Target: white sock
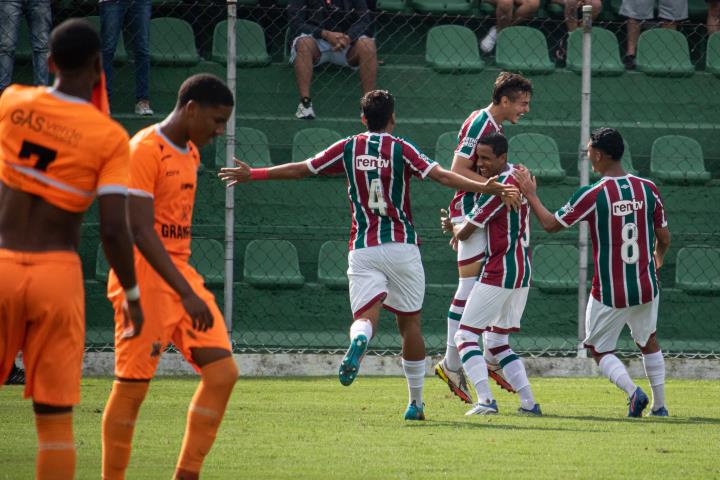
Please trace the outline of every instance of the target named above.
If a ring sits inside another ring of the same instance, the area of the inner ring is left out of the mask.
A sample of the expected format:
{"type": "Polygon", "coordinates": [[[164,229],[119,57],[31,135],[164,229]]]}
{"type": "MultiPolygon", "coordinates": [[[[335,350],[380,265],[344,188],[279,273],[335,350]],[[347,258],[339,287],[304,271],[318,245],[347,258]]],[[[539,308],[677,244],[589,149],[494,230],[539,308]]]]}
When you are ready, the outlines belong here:
{"type": "Polygon", "coordinates": [[[480,335],[470,331],[461,328],[456,333],[455,338],[459,353],[462,357],[462,361],[463,367],[467,376],[472,382],[475,387],[479,403],[488,403],[492,401],[493,397],[489,387],[487,365],[481,351],[479,343],[480,335]]]}
{"type": "Polygon", "coordinates": [[[402,364],[405,376],[407,380],[409,395],[409,403],[416,402],[417,407],[422,407],[423,403],[423,388],[426,369],[425,366],[425,360],[410,361],[403,358],[402,360],[402,364]]]}
{"type": "Polygon", "coordinates": [[[598,364],[603,374],[613,383],[625,392],[629,397],[633,394],[637,387],[636,386],[630,377],[623,363],[613,354],[604,355],[598,364]]]}
{"type": "Polygon", "coordinates": [[[505,345],[509,345],[509,335],[496,333],[494,332],[486,331],[483,332],[484,354],[486,362],[496,364],[500,361],[490,350],[505,345]]]}
{"type": "Polygon", "coordinates": [[[355,339],[359,335],[364,335],[369,341],[372,337],[373,331],[372,324],[370,320],[364,319],[356,319],[352,324],[350,330],[350,336],[351,340],[355,339]]]}
{"type": "Polygon", "coordinates": [[[496,26],[492,26],[487,35],[494,39],[497,37],[497,28],[496,26]]]}
{"type": "Polygon", "coordinates": [[[454,339],[455,333],[457,332],[467,299],[476,281],[474,277],[459,278],[458,286],[448,312],[447,323],[447,332],[445,360],[445,366],[449,369],[455,371],[459,370],[462,366],[459,354],[454,339]]]}
{"type": "Polygon", "coordinates": [[[665,376],[665,364],[662,352],[658,352],[643,355],[643,362],[647,378],[649,379],[652,391],[652,410],[655,411],[665,406],[665,394],[664,390],[665,376]]]}

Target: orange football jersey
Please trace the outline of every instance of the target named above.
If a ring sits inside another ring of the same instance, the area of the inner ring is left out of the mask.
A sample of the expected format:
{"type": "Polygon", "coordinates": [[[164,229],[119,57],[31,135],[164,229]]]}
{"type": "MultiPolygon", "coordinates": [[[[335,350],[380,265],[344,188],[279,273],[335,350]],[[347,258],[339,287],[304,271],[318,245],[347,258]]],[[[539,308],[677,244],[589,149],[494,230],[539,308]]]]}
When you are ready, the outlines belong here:
{"type": "Polygon", "coordinates": [[[0,179],[9,187],[36,195],[53,205],[70,212],[83,212],[90,206],[96,194],[113,193],[127,194],[129,170],[129,152],[128,135],[120,125],[99,111],[89,102],[67,95],[46,87],[31,87],[11,85],[0,98],[0,179]]]}

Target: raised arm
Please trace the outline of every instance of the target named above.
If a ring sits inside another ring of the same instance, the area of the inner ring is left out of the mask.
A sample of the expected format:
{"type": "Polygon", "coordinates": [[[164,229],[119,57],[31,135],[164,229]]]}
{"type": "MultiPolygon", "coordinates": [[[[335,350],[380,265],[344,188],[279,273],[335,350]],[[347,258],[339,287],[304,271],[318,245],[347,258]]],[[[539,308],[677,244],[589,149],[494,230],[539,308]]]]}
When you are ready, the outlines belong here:
{"type": "Polygon", "coordinates": [[[518,169],[512,174],[518,182],[521,191],[527,200],[537,218],[546,232],[553,233],[557,232],[565,228],[550,211],[543,205],[536,192],[536,180],[527,169],[518,169]]]}
{"type": "Polygon", "coordinates": [[[245,183],[258,180],[291,180],[304,178],[312,173],[306,162],[289,163],[277,166],[266,168],[252,168],[240,160],[235,160],[237,167],[231,168],[222,168],[217,177],[226,182],[229,188],[237,183],[245,183]]]}
{"type": "Polygon", "coordinates": [[[427,175],[432,179],[446,186],[459,190],[469,192],[474,192],[505,197],[517,197],[519,200],[519,191],[516,186],[499,183],[493,178],[489,179],[484,182],[475,181],[453,172],[446,170],[437,164],[427,175]]]}

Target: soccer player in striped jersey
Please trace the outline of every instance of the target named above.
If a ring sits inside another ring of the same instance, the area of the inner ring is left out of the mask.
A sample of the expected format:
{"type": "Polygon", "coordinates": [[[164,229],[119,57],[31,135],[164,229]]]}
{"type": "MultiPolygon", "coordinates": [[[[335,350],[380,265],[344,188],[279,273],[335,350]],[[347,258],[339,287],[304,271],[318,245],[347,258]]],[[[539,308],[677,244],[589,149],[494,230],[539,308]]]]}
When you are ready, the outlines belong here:
{"type": "MultiPolygon", "coordinates": [[[[529,207],[524,198],[517,210],[505,204],[498,196],[480,195],[473,209],[462,224],[456,224],[453,229],[454,236],[459,242],[478,234],[486,237],[486,258],[480,274],[472,288],[454,338],[465,372],[475,387],[478,401],[465,415],[497,414],[498,409],[488,384],[488,363],[498,364],[509,386],[520,395],[520,413],[539,416],[541,412],[540,405],[536,404],[522,361],[509,346],[509,333],[519,331],[521,318],[526,304],[531,273],[529,239],[529,207]],[[483,351],[480,342],[482,336],[483,351]]],[[[518,184],[513,175],[516,168],[507,162],[508,141],[502,134],[492,133],[479,139],[476,151],[480,173],[486,177],[499,176],[497,181],[509,185],[518,184]]]]}
{"type": "MultiPolygon", "coordinates": [[[[451,170],[456,173],[477,181],[486,180],[478,171],[478,158],[476,147],[480,139],[495,132],[503,133],[502,123],[506,120],[516,124],[522,115],[528,112],[532,91],[532,83],[520,75],[506,72],[502,72],[497,78],[494,85],[491,104],[483,109],[475,111],[466,119],[459,132],[451,170]]],[[[446,351],[444,358],[435,367],[435,374],[447,384],[452,392],[467,403],[472,402],[463,372],[460,359],[454,339],[467,299],[480,271],[485,253],[486,235],[478,230],[467,238],[456,243],[458,273],[459,277],[458,286],[448,311],[446,351]]],[[[461,224],[474,207],[477,197],[476,193],[458,190],[449,205],[449,217],[453,224],[461,224]]],[[[512,388],[502,376],[502,369],[487,357],[490,374],[500,386],[512,392],[512,388]]]]}
{"type": "Polygon", "coordinates": [[[588,148],[593,170],[604,176],[594,184],[582,187],[554,214],[547,210],[537,196],[535,179],[526,171],[517,173],[518,181],[532,208],[546,231],[556,232],[582,221],[588,221],[593,246],[594,274],[591,293],[586,310],[586,335],[584,343],[606,377],[629,395],[629,417],[640,417],[649,401],[642,389],[634,384],[622,362],[613,354],[619,336],[626,323],[630,328],[632,337],[642,352],[644,367],[652,389],[651,416],[668,416],[664,396],[665,369],[663,356],[655,335],[659,300],[659,283],[656,270],[661,267],[670,243],[670,238],[664,206],[657,188],[652,181],[625,173],[621,163],[624,147],[623,140],[617,129],[601,128],[592,133],[588,148]]]}
{"type": "Polygon", "coordinates": [[[339,380],[344,385],[350,385],[357,375],[362,358],[377,327],[381,307],[396,314],[397,322],[402,339],[402,363],[408,384],[410,401],[404,418],[408,420],[424,420],[422,394],[425,371],[425,350],[420,321],[425,288],[424,272],[418,247],[419,241],[412,220],[409,189],[411,176],[422,178],[428,177],[449,187],[468,191],[515,197],[518,192],[515,186],[499,184],[492,180],[479,182],[445,170],[427,157],[408,141],[390,135],[395,127],[394,98],[388,91],[375,90],[364,95],[361,101],[362,121],[369,131],[339,141],[305,162],[289,163],[271,168],[251,169],[245,163],[237,161],[238,167],[222,169],[219,176],[230,184],[259,180],[299,179],[312,174],[346,175],[352,216],[349,246],[349,288],[353,322],[350,329],[351,344],[339,368],[339,380]]]}

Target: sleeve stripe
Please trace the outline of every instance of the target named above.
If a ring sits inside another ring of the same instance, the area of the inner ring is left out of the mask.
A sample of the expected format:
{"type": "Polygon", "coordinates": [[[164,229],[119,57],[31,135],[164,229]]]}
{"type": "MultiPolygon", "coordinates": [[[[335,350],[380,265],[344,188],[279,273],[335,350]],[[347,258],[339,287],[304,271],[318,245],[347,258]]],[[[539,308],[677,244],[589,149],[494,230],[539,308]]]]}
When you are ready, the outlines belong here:
{"type": "Polygon", "coordinates": [[[426,177],[432,169],[439,165],[437,162],[431,162],[424,171],[420,172],[421,176],[423,179],[426,178],[426,177]]]}
{"type": "Polygon", "coordinates": [[[117,184],[107,184],[97,188],[97,195],[99,196],[109,194],[115,194],[128,195],[128,189],[126,186],[117,184]]]}
{"type": "Polygon", "coordinates": [[[127,190],[130,195],[146,198],[154,198],[153,194],[144,190],[131,188],[127,190]]]}
{"type": "Polygon", "coordinates": [[[556,212],[555,215],[554,215],[557,221],[566,228],[569,228],[570,226],[569,224],[565,222],[565,221],[559,214],[559,212],[556,212]]]}

